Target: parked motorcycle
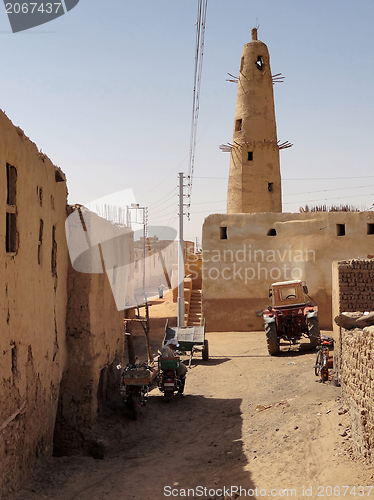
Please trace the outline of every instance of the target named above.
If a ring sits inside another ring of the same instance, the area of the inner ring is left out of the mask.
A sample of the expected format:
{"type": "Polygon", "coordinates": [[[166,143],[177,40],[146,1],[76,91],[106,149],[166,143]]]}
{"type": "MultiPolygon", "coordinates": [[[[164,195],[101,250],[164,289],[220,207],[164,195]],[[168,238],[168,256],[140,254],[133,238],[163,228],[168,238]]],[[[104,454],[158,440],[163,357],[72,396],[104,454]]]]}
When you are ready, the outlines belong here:
{"type": "Polygon", "coordinates": [[[158,361],[159,374],[158,377],[158,387],[160,391],[164,393],[164,400],[168,402],[172,399],[174,393],[178,391],[182,383],[180,379],[177,374],[177,370],[180,365],[180,360],[177,358],[159,358],[158,361]]]}
{"type": "Polygon", "coordinates": [[[132,420],[137,420],[138,412],[141,407],[145,406],[148,396],[150,380],[150,374],[153,369],[146,362],[140,365],[136,363],[136,364],[126,366],[122,373],[121,394],[124,398],[125,406],[132,420]]]}

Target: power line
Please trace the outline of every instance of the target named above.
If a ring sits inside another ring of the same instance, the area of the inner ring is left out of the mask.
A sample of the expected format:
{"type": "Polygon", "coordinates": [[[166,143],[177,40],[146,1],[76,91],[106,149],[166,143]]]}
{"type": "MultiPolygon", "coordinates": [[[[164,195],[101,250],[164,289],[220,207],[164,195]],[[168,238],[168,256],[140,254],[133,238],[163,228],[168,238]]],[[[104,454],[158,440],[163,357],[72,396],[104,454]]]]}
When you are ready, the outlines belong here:
{"type": "Polygon", "coordinates": [[[289,193],[283,195],[285,196],[292,196],[297,195],[310,194],[326,192],[333,191],[339,191],[349,189],[358,189],[365,188],[374,187],[374,185],[368,185],[364,186],[360,186],[350,187],[352,186],[347,187],[326,189],[327,190],[321,190],[305,192],[297,193],[289,193]]]}
{"type": "Polygon", "coordinates": [[[199,112],[200,91],[204,49],[205,27],[206,22],[207,0],[198,0],[198,11],[196,27],[196,49],[195,60],[194,81],[193,96],[192,115],[190,141],[189,171],[188,178],[188,196],[190,200],[191,198],[192,185],[194,170],[195,155],[197,136],[197,127],[199,112]]]}
{"type": "Polygon", "coordinates": [[[162,209],[154,212],[152,210],[152,215],[160,214],[161,213],[169,209],[174,206],[176,205],[173,203],[162,209]]]}
{"type": "MultiPolygon", "coordinates": [[[[174,210],[166,214],[162,214],[161,217],[166,217],[173,214],[174,215],[175,215],[175,211],[177,210],[174,210]]],[[[156,221],[153,220],[152,218],[152,223],[156,221]]],[[[157,221],[155,222],[160,222],[161,221],[157,221]]]]}
{"type": "MultiPolygon", "coordinates": [[[[344,177],[338,176],[340,177],[320,178],[282,178],[282,182],[285,181],[311,181],[316,180],[314,181],[334,180],[355,179],[363,179],[374,178],[374,176],[360,176],[348,177],[344,177]]],[[[198,176],[193,177],[196,179],[203,179],[220,180],[224,180],[228,181],[228,177],[212,177],[198,176]]]]}
{"type": "Polygon", "coordinates": [[[169,198],[170,199],[176,194],[174,194],[177,189],[176,185],[172,190],[163,197],[160,199],[151,204],[148,205],[148,208],[153,206],[154,205],[156,206],[153,208],[156,208],[161,205],[167,202],[169,200],[164,200],[166,201],[162,203],[158,203],[160,202],[170,195],[172,192],[173,194],[174,195],[169,198]]]}
{"type": "Polygon", "coordinates": [[[318,202],[322,202],[334,200],[338,200],[342,199],[359,197],[366,196],[374,196],[374,193],[366,193],[368,194],[355,195],[351,195],[339,197],[326,198],[310,200],[302,200],[298,201],[286,202],[283,204],[287,204],[298,203],[296,204],[303,203],[318,202]]]}

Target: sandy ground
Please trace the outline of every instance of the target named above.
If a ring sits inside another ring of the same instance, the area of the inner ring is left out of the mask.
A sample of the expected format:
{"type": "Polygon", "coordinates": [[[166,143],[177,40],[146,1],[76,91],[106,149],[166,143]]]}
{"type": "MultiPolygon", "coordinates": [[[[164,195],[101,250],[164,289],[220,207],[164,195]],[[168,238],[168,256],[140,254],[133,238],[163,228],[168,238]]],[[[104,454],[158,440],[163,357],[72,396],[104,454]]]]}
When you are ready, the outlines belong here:
{"type": "MultiPolygon", "coordinates": [[[[197,356],[187,376],[186,397],[166,403],[156,387],[151,391],[148,402],[136,421],[131,421],[120,407],[107,408],[99,423],[96,434],[105,447],[105,458],[101,460],[85,457],[54,458],[38,467],[25,488],[9,496],[9,500],[104,500],[159,500],[167,498],[213,499],[237,497],[235,491],[242,489],[242,498],[337,498],[374,497],[369,487],[374,484],[374,468],[354,453],[348,419],[340,400],[341,390],[332,383],[320,384],[313,370],[315,353],[305,350],[286,350],[276,357],[269,357],[264,332],[248,333],[207,333],[210,346],[210,361],[204,362],[197,356]]],[[[159,301],[151,308],[153,317],[152,341],[153,347],[159,346],[165,317],[175,314],[175,305],[159,301]]],[[[136,345],[145,340],[139,334],[136,345]]]]}

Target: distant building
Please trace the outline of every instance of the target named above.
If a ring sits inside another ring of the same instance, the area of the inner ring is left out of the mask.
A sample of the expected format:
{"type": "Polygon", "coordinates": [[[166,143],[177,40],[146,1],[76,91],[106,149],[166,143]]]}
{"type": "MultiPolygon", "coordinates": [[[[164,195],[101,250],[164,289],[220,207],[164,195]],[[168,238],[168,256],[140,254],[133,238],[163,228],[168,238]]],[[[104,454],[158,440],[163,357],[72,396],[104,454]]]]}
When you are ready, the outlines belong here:
{"type": "Polygon", "coordinates": [[[202,295],[203,311],[208,331],[248,331],[263,329],[262,311],[269,305],[268,288],[272,282],[294,279],[306,280],[310,294],[318,303],[321,328],[332,329],[332,287],[331,270],[333,261],[354,258],[366,258],[367,254],[373,254],[374,240],[374,215],[370,212],[334,212],[282,213],[281,198],[281,183],[270,64],[268,51],[265,44],[257,40],[257,29],[252,31],[252,41],[244,46],[240,67],[228,190],[227,214],[211,214],[204,220],[202,242],[202,295]]]}

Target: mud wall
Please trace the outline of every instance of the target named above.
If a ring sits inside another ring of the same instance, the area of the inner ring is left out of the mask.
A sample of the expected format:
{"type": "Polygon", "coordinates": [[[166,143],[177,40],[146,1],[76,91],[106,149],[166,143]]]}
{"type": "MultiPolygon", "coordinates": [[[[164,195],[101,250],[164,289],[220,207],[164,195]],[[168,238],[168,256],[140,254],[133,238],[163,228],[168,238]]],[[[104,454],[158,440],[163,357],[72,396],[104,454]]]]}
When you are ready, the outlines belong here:
{"type": "Polygon", "coordinates": [[[278,214],[274,213],[248,214],[214,214],[206,218],[203,227],[202,250],[203,268],[203,311],[208,331],[250,331],[263,329],[262,312],[269,304],[268,288],[271,283],[278,281],[301,279],[306,281],[311,295],[316,301],[319,307],[320,324],[323,329],[332,329],[332,288],[331,267],[333,261],[348,259],[353,255],[358,258],[366,258],[372,251],[374,240],[374,217],[372,213],[333,212],[327,213],[278,214]]]}
{"type": "Polygon", "coordinates": [[[340,336],[341,348],[339,352],[339,379],[342,386],[344,400],[349,409],[349,413],[352,430],[352,437],[357,450],[363,455],[368,457],[373,455],[374,445],[374,404],[373,400],[374,378],[374,362],[373,358],[374,340],[374,327],[368,327],[363,329],[348,330],[342,329],[340,336]]]}
{"type": "Polygon", "coordinates": [[[66,205],[67,193],[65,176],[24,134],[20,128],[14,126],[4,113],[0,110],[0,184],[1,188],[0,221],[1,242],[0,247],[0,314],[1,318],[0,359],[0,495],[23,482],[32,468],[37,457],[49,456],[52,452],[52,440],[59,390],[59,386],[66,360],[65,329],[67,294],[66,287],[67,265],[67,251],[64,224],[66,217],[66,205]]]}
{"type": "Polygon", "coordinates": [[[116,384],[119,384],[119,371],[114,368],[122,360],[124,348],[124,311],[118,311],[114,300],[111,286],[106,273],[92,274],[75,271],[69,262],[67,285],[68,295],[66,330],[68,361],[61,384],[60,396],[54,438],[54,452],[56,456],[86,453],[90,453],[91,438],[97,418],[100,404],[110,397],[110,392],[115,390],[116,384]]]}
{"type": "MultiPolygon", "coordinates": [[[[334,262],[332,267],[333,271],[333,313],[334,317],[343,312],[363,311],[374,311],[374,261],[371,259],[363,259],[359,260],[351,260],[334,262]]],[[[337,333],[340,329],[334,322],[334,329],[337,333]]]]}
{"type": "MultiPolygon", "coordinates": [[[[374,327],[370,327],[348,331],[334,324],[334,335],[336,342],[334,357],[334,364],[338,379],[342,387],[345,402],[348,407],[352,429],[352,436],[357,450],[365,456],[371,456],[373,452],[374,440],[374,406],[372,397],[374,386],[374,362],[373,358],[374,340],[374,327]]],[[[355,315],[361,313],[374,310],[374,261],[370,259],[333,262],[333,318],[344,312],[355,315]]]]}

